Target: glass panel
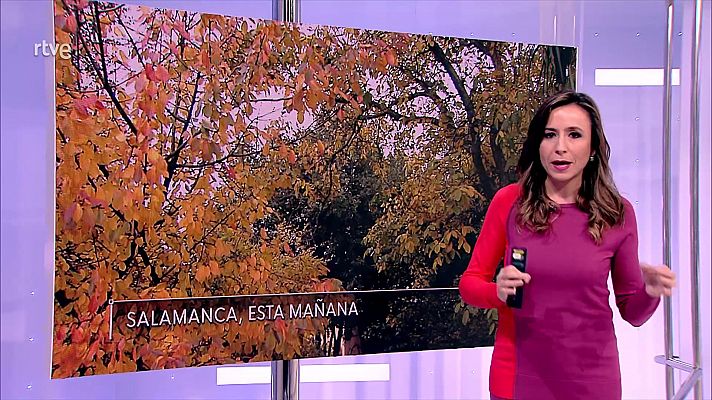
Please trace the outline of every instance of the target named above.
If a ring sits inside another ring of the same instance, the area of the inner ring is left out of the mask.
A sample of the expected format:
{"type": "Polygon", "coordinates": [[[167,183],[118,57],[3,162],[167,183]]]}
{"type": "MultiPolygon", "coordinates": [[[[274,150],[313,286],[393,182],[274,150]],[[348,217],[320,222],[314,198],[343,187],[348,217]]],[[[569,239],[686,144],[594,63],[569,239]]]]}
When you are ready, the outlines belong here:
{"type": "MultiPolygon", "coordinates": [[[[663,86],[598,86],[595,80],[596,69],[662,69],[666,21],[665,1],[636,2],[616,1],[540,1],[536,2],[442,1],[387,2],[371,1],[342,1],[336,6],[328,1],[304,0],[302,10],[302,22],[498,40],[578,46],[578,90],[592,95],[601,109],[605,128],[612,150],[611,164],[619,191],[635,205],[638,222],[640,260],[655,263],[662,263],[662,126],[663,86]]],[[[421,398],[442,394],[453,398],[486,397],[489,354],[479,354],[477,349],[442,353],[445,366],[469,363],[476,358],[485,368],[464,368],[454,371],[429,362],[435,355],[426,353],[379,356],[378,361],[390,360],[391,365],[407,360],[402,371],[418,378],[408,380],[409,388],[392,382],[389,393],[421,398]],[[421,385],[427,386],[429,390],[419,391],[421,385]],[[413,374],[412,364],[420,365],[413,374]],[[474,379],[468,372],[484,379],[474,379]]],[[[689,84],[689,67],[690,35],[683,25],[683,18],[690,19],[692,2],[678,2],[674,24],[673,67],[682,70],[680,86],[674,86],[672,93],[674,156],[673,186],[680,197],[672,200],[675,216],[673,249],[677,265],[673,267],[682,278],[687,274],[679,269],[687,267],[687,224],[685,220],[689,202],[687,198],[687,143],[685,119],[690,112],[680,100],[690,98],[682,87],[689,84]]],[[[653,356],[664,353],[662,306],[642,328],[634,329],[620,318],[612,302],[620,352],[624,398],[656,398],[664,394],[664,369],[653,362],[653,356]]],[[[360,398],[378,398],[385,390],[381,382],[343,385],[343,399],[358,393],[360,398]]],[[[680,320],[688,320],[689,286],[681,282],[675,302],[680,320]]],[[[702,199],[709,191],[709,167],[709,157],[702,156],[702,199]]],[[[691,329],[678,326],[676,336],[678,343],[689,340],[691,329]]],[[[703,116],[701,146],[709,137],[709,116],[703,116]]],[[[703,38],[702,71],[709,71],[708,46],[705,51],[703,38]]],[[[704,310],[709,309],[709,284],[702,291],[704,310]]],[[[319,397],[320,387],[307,386],[308,397],[319,397]]],[[[701,221],[709,221],[709,210],[703,205],[701,221]]],[[[709,251],[702,250],[702,260],[709,260],[709,251]]],[[[397,368],[392,368],[392,376],[398,376],[397,368]]]]}

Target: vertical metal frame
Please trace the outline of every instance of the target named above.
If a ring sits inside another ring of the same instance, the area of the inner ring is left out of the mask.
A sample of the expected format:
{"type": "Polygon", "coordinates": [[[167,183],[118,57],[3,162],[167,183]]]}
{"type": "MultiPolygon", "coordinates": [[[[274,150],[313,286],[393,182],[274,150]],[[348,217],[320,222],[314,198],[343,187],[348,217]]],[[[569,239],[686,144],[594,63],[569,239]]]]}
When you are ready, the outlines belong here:
{"type": "MultiPolygon", "coordinates": [[[[673,268],[671,238],[672,221],[671,200],[672,196],[671,173],[671,95],[672,45],[674,14],[674,7],[673,0],[666,1],[667,15],[665,50],[664,83],[663,138],[663,241],[664,252],[663,257],[664,264],[673,268]]],[[[673,328],[672,301],[670,297],[664,297],[665,355],[665,360],[672,360],[674,347],[673,328]]],[[[665,365],[666,381],[666,393],[667,399],[672,399],[674,392],[674,368],[670,365],[665,365]]]]}
{"type": "MultiPolygon", "coordinates": [[[[655,357],[655,361],[666,366],[666,391],[667,399],[683,399],[694,387],[694,400],[701,400],[703,395],[702,380],[702,360],[700,336],[699,301],[699,98],[699,57],[701,34],[702,8],[702,0],[696,0],[695,5],[691,73],[690,152],[689,156],[690,164],[690,251],[691,309],[693,360],[692,364],[680,361],[673,353],[673,328],[671,299],[667,296],[664,301],[665,321],[665,355],[655,357]],[[674,369],[678,369],[691,373],[675,393],[674,369]]],[[[664,209],[664,224],[663,231],[664,261],[669,267],[672,261],[670,236],[672,216],[670,205],[671,197],[671,131],[670,127],[671,105],[672,34],[673,26],[674,4],[673,0],[668,0],[666,4],[667,8],[667,24],[665,50],[664,91],[663,159],[664,191],[663,197],[664,209]]]]}
{"type": "MultiPolygon", "coordinates": [[[[691,269],[691,317],[693,333],[693,362],[696,370],[702,370],[702,360],[700,336],[699,299],[699,258],[700,253],[699,244],[699,127],[699,58],[702,23],[702,0],[697,0],[695,4],[695,17],[691,72],[692,88],[690,124],[691,124],[690,139],[690,198],[691,216],[690,233],[691,247],[690,251],[691,269]]],[[[697,379],[695,383],[695,400],[702,400],[702,379],[697,379]]]]}
{"type": "MultiPolygon", "coordinates": [[[[300,364],[298,359],[292,360],[276,360],[271,362],[271,400],[299,400],[300,364]]],[[[281,22],[293,22],[297,23],[301,22],[301,0],[272,0],[272,19],[281,22]]]]}

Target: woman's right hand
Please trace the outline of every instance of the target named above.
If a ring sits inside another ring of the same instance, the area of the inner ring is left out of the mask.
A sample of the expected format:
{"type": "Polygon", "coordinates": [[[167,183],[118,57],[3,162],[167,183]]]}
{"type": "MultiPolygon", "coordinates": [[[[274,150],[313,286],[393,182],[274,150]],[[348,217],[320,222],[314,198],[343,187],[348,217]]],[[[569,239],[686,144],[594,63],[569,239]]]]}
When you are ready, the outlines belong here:
{"type": "Polygon", "coordinates": [[[501,269],[496,279],[497,291],[497,296],[502,302],[506,302],[507,296],[516,294],[516,288],[530,282],[531,278],[529,274],[521,272],[515,267],[511,265],[507,265],[501,269]]]}

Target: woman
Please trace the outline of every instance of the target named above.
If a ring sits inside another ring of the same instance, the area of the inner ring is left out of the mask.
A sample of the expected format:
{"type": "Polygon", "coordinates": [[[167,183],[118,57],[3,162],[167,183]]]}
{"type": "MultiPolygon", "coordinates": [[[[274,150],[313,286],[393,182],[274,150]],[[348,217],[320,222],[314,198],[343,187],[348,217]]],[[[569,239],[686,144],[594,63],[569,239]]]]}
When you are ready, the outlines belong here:
{"type": "Polygon", "coordinates": [[[460,293],[466,303],[483,308],[498,308],[499,320],[490,372],[490,391],[493,399],[621,399],[620,369],[607,283],[609,273],[612,278],[617,306],[623,318],[634,326],[640,326],[654,313],[662,295],[670,295],[675,282],[675,275],[665,266],[651,266],[639,263],[636,221],[633,206],[617,192],[608,164],[610,150],[603,131],[599,110],[591,98],[584,94],[567,91],[555,95],[544,101],[531,122],[518,164],[519,182],[505,187],[496,193],[488,210],[469,265],[460,282],[460,293]],[[511,266],[510,251],[516,247],[527,249],[526,274],[511,266]],[[507,307],[506,300],[519,286],[523,286],[523,305],[519,309],[507,307]],[[496,268],[504,256],[505,266],[495,275],[496,268]]]}

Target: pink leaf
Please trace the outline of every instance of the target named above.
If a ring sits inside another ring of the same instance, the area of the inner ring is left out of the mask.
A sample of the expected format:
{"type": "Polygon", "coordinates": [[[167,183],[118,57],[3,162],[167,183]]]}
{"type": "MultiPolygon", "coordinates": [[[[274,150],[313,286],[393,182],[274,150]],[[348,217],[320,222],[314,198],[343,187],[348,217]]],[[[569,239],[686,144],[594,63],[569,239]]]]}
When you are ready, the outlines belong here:
{"type": "Polygon", "coordinates": [[[159,58],[159,54],[157,52],[151,51],[149,51],[147,57],[154,63],[158,63],[159,58]]]}
{"type": "Polygon", "coordinates": [[[79,99],[75,99],[74,102],[75,109],[83,116],[89,116],[89,108],[101,109],[105,108],[96,95],[95,94],[79,99]]]}
{"type": "Polygon", "coordinates": [[[136,78],[135,83],[134,81],[135,88],[136,93],[141,93],[146,88],[147,82],[146,78],[143,74],[139,74],[136,78]]]}
{"type": "Polygon", "coordinates": [[[187,40],[190,40],[190,36],[186,30],[185,25],[177,22],[175,23],[174,24],[174,29],[178,31],[181,36],[187,40]]]}
{"type": "Polygon", "coordinates": [[[167,22],[163,22],[161,26],[161,29],[164,34],[169,35],[170,35],[171,31],[171,27],[167,22]]]}
{"type": "Polygon", "coordinates": [[[87,7],[89,4],[89,0],[67,0],[67,5],[71,6],[75,6],[80,10],[87,7]]]}
{"type": "Polygon", "coordinates": [[[159,65],[156,70],[155,72],[155,76],[159,81],[163,82],[167,82],[169,78],[169,74],[166,68],[161,65],[159,65]]]}
{"type": "Polygon", "coordinates": [[[66,17],[66,23],[63,29],[65,31],[69,33],[75,33],[77,29],[77,22],[74,16],[70,15],[66,17]]]}
{"type": "Polygon", "coordinates": [[[66,24],[66,17],[63,15],[56,15],[54,19],[54,23],[56,27],[63,30],[65,28],[66,24]]]}
{"type": "Polygon", "coordinates": [[[146,77],[151,81],[155,81],[156,80],[154,68],[153,66],[149,64],[150,65],[146,65],[145,70],[146,77]]]}
{"type": "Polygon", "coordinates": [[[80,206],[76,203],[72,203],[65,211],[63,217],[63,218],[65,225],[69,224],[71,220],[72,221],[75,220],[75,214],[79,213],[80,211],[80,206]]]}

